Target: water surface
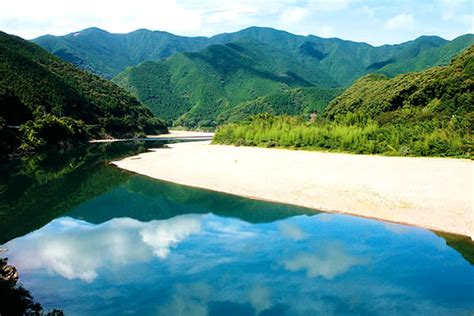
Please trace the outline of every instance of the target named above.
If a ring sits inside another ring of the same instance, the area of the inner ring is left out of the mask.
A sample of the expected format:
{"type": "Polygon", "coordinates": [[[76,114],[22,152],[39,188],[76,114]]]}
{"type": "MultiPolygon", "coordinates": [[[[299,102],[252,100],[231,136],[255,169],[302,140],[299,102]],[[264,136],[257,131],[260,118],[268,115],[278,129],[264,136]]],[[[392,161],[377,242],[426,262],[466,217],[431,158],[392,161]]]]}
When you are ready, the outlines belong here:
{"type": "Polygon", "coordinates": [[[466,239],[412,227],[343,215],[321,213],[304,208],[258,201],[158,181],[119,170],[107,164],[106,160],[145,150],[147,144],[122,144],[94,145],[66,154],[21,161],[2,169],[0,208],[0,238],[10,262],[19,269],[22,283],[46,309],[60,308],[68,315],[106,315],[129,314],[152,315],[259,315],[368,314],[469,315],[474,314],[474,247],[466,239]]]}

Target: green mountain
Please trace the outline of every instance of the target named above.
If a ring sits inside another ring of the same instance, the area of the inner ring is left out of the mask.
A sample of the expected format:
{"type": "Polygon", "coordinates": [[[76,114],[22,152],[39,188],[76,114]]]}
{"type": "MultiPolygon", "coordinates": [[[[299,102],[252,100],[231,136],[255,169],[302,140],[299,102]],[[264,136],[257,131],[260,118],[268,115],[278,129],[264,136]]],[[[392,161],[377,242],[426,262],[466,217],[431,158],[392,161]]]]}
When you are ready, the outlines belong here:
{"type": "Polygon", "coordinates": [[[17,37],[0,32],[0,134],[1,156],[10,153],[18,148],[29,149],[50,144],[66,144],[70,142],[81,141],[91,137],[122,136],[165,131],[166,127],[163,122],[153,117],[151,112],[128,93],[111,82],[81,70],[70,64],[61,60],[34,44],[17,37]]]}
{"type": "Polygon", "coordinates": [[[37,44],[57,56],[82,68],[109,79],[116,75],[127,67],[135,65],[148,60],[156,60],[173,55],[174,53],[184,51],[193,51],[201,49],[209,45],[209,38],[197,37],[191,38],[178,36],[165,32],[153,32],[146,30],[139,30],[126,34],[112,34],[97,28],[90,28],[81,31],[72,33],[64,36],[56,36],[46,35],[33,40],[37,44]]]}
{"type": "MultiPolygon", "coordinates": [[[[308,94],[313,97],[304,102],[313,104],[306,107],[320,110],[329,102],[328,95],[334,96],[337,90],[327,93],[326,89],[340,88],[351,84],[354,80],[370,73],[378,73],[394,76],[401,73],[421,70],[431,66],[447,64],[454,55],[474,42],[474,35],[468,34],[451,41],[434,36],[423,36],[415,40],[397,45],[374,46],[333,38],[326,39],[315,36],[301,36],[269,28],[252,27],[238,32],[221,34],[209,38],[203,37],[190,38],[177,36],[167,33],[142,30],[126,34],[113,34],[94,28],[60,37],[50,36],[40,37],[34,41],[60,57],[108,78],[116,74],[113,81],[130,92],[160,117],[177,126],[196,127],[214,127],[223,122],[263,111],[279,114],[294,114],[298,110],[278,110],[283,105],[269,106],[268,102],[298,95],[287,92],[293,89],[315,87],[322,95],[308,94]],[[257,99],[268,95],[281,95],[265,100],[257,99]]],[[[302,102],[296,99],[284,101],[288,104],[302,102]]]]}
{"type": "Polygon", "coordinates": [[[156,62],[149,61],[128,69],[114,78],[114,82],[130,91],[157,115],[166,119],[175,121],[175,125],[182,125],[190,127],[201,126],[216,126],[218,115],[240,104],[264,95],[279,93],[292,88],[322,85],[329,87],[338,86],[327,73],[310,71],[311,67],[296,61],[283,51],[268,46],[259,42],[238,42],[221,45],[213,45],[199,52],[189,53],[179,53],[167,59],[156,62]]]}
{"type": "Polygon", "coordinates": [[[331,102],[326,109],[324,115],[329,118],[334,118],[339,115],[344,115],[348,113],[361,113],[365,116],[377,119],[382,122],[396,122],[430,120],[438,119],[444,121],[449,121],[455,116],[461,117],[472,116],[474,109],[474,97],[473,93],[474,87],[474,44],[453,59],[449,66],[435,67],[419,72],[403,74],[392,78],[379,74],[371,74],[358,80],[338,97],[331,102]]]}
{"type": "Polygon", "coordinates": [[[471,158],[474,152],[473,130],[474,122],[474,44],[452,60],[448,66],[435,67],[419,72],[405,74],[390,78],[382,74],[371,74],[360,79],[332,101],[318,118],[311,120],[302,117],[278,116],[267,114],[260,114],[243,121],[232,123],[219,127],[213,140],[217,143],[256,146],[300,148],[358,153],[409,156],[450,156],[471,158]]]}
{"type": "Polygon", "coordinates": [[[355,79],[370,72],[386,70],[392,75],[414,70],[418,70],[435,65],[441,62],[448,62],[458,51],[474,43],[473,34],[466,35],[455,40],[456,44],[449,49],[443,47],[451,42],[435,36],[424,36],[412,41],[396,45],[387,45],[375,47],[365,43],[359,43],[333,38],[321,38],[313,35],[301,36],[270,28],[258,27],[251,27],[237,32],[220,34],[212,37],[183,37],[160,31],[139,30],[125,34],[112,34],[96,28],[92,28],[62,36],[42,36],[33,41],[57,56],[82,68],[89,70],[106,78],[112,78],[127,67],[137,65],[145,61],[162,59],[173,55],[178,52],[196,52],[213,45],[244,41],[259,42],[285,52],[297,62],[303,63],[310,61],[313,72],[324,72],[331,75],[332,80],[343,86],[348,85],[355,79]],[[419,55],[426,51],[430,51],[425,54],[420,62],[415,61],[419,55]],[[415,58],[412,62],[407,64],[407,60],[415,58]],[[441,54],[436,50],[442,49],[441,54]]]}
{"type": "Polygon", "coordinates": [[[304,114],[308,115],[312,113],[321,113],[331,100],[343,92],[342,88],[303,87],[283,91],[283,92],[267,95],[238,105],[220,114],[217,119],[218,123],[235,122],[245,120],[254,115],[264,113],[279,115],[299,115],[304,114]]]}

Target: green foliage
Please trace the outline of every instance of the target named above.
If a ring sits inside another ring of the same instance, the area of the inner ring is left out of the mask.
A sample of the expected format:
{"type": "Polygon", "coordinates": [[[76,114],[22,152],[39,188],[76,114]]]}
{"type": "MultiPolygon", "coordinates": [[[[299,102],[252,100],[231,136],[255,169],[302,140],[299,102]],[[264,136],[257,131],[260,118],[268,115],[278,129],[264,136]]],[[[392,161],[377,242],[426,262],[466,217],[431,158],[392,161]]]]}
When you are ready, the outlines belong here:
{"type": "Polygon", "coordinates": [[[328,103],[338,95],[343,92],[341,88],[330,88],[311,87],[307,88],[298,88],[284,91],[279,93],[257,98],[254,100],[242,103],[220,114],[217,119],[218,123],[235,122],[247,119],[251,116],[257,114],[266,113],[278,115],[295,115],[315,113],[321,113],[328,103]]]}
{"type": "Polygon", "coordinates": [[[474,150],[472,131],[474,120],[474,107],[473,96],[474,80],[472,74],[474,67],[474,46],[472,46],[454,59],[449,66],[432,68],[422,72],[403,75],[390,79],[382,75],[370,75],[361,79],[330,103],[321,116],[314,122],[309,122],[302,117],[276,116],[266,114],[254,116],[248,121],[220,126],[214,138],[214,142],[219,143],[256,146],[319,149],[359,153],[410,156],[447,156],[472,157],[474,150]]]}
{"type": "Polygon", "coordinates": [[[325,117],[332,118],[338,115],[353,112],[360,112],[383,123],[388,121],[399,120],[429,120],[436,119],[447,122],[453,115],[464,116],[473,111],[474,105],[473,89],[474,85],[473,67],[474,61],[474,46],[471,47],[454,59],[449,66],[432,68],[421,72],[404,74],[391,79],[381,75],[369,75],[360,79],[329,104],[325,111],[325,117]],[[409,117],[416,113],[416,117],[409,117]]]}
{"type": "Polygon", "coordinates": [[[35,148],[50,144],[66,144],[77,141],[82,141],[90,137],[123,136],[142,135],[145,130],[166,131],[165,123],[153,118],[153,114],[133,97],[113,83],[81,70],[55,57],[36,45],[16,37],[0,32],[0,131],[3,141],[8,140],[2,151],[3,157],[17,148],[35,148]]]}
{"type": "MultiPolygon", "coordinates": [[[[258,97],[270,95],[270,101],[286,98],[278,107],[281,111],[299,112],[297,108],[291,110],[292,103],[304,103],[297,106],[319,108],[325,105],[339,90],[328,88],[301,89],[288,95],[287,90],[298,87],[312,87],[320,83],[330,87],[337,85],[323,72],[312,72],[283,52],[259,43],[249,42],[215,45],[196,53],[182,53],[158,62],[146,62],[136,67],[130,68],[115,78],[114,82],[127,89],[135,95],[157,115],[175,122],[176,126],[194,127],[203,128],[216,126],[227,114],[221,114],[258,97]]],[[[252,108],[251,104],[243,107],[252,108]]],[[[258,113],[262,110],[254,109],[258,113]]]]}
{"type": "MultiPolygon", "coordinates": [[[[358,43],[332,38],[322,38],[315,36],[301,36],[269,28],[259,27],[251,27],[237,32],[221,34],[209,38],[203,37],[182,37],[164,32],[140,30],[126,34],[112,34],[96,28],[92,28],[62,36],[43,36],[33,41],[57,56],[78,66],[107,78],[112,78],[129,67],[151,60],[158,60],[172,56],[179,52],[196,52],[212,45],[222,45],[233,42],[254,41],[268,46],[270,50],[283,52],[290,58],[315,74],[324,74],[328,80],[343,86],[351,84],[353,80],[370,72],[379,71],[391,76],[411,71],[418,71],[432,66],[446,64],[456,53],[474,42],[472,34],[464,35],[450,42],[435,36],[423,36],[415,40],[397,45],[387,45],[376,47],[363,43],[358,43]]],[[[268,63],[273,63],[278,61],[267,59],[268,63]]]]}
{"type": "Polygon", "coordinates": [[[140,153],[146,151],[149,142],[112,142],[114,143],[86,144],[66,149],[42,148],[33,155],[25,155],[20,158],[10,160],[0,165],[0,212],[1,216],[0,227],[0,244],[19,236],[40,228],[55,218],[67,212],[82,203],[111,189],[130,178],[131,174],[109,165],[108,161],[115,160],[140,153]]]}
{"type": "Polygon", "coordinates": [[[20,148],[26,150],[45,146],[48,144],[63,144],[74,142],[79,142],[87,139],[87,135],[83,121],[77,121],[68,117],[62,117],[60,118],[50,114],[47,114],[33,121],[28,121],[20,127],[20,131],[22,142],[20,148]]]}
{"type": "Polygon", "coordinates": [[[379,47],[337,39],[325,39],[314,36],[300,36],[268,28],[252,27],[238,32],[222,34],[209,38],[202,37],[192,38],[176,36],[168,33],[140,30],[127,34],[113,34],[94,28],[59,37],[53,36],[40,37],[34,41],[54,54],[83,68],[108,78],[114,77],[115,82],[126,89],[152,110],[155,115],[162,117],[170,124],[186,128],[211,129],[228,119],[232,121],[244,118],[252,114],[267,112],[279,114],[302,114],[289,106],[295,105],[297,109],[302,105],[299,95],[285,92],[300,87],[320,87],[322,95],[315,96],[315,110],[320,110],[326,103],[323,89],[349,85],[359,77],[372,72],[381,72],[391,76],[401,73],[447,63],[452,56],[473,42],[473,35],[467,35],[451,41],[432,36],[426,36],[398,45],[386,45],[379,47]],[[266,101],[259,98],[269,96],[266,101]]]}
{"type": "Polygon", "coordinates": [[[152,110],[154,114],[164,118],[175,125],[190,128],[211,128],[224,122],[240,120],[250,115],[265,112],[279,114],[301,114],[307,111],[321,111],[336,94],[336,87],[347,85],[360,76],[375,71],[384,72],[385,67],[393,67],[385,73],[394,74],[411,70],[409,66],[395,67],[404,60],[414,60],[423,52],[430,53],[434,58],[426,58],[415,67],[422,69],[428,66],[441,63],[445,58],[465,47],[472,37],[468,36],[463,37],[463,41],[448,42],[438,37],[425,37],[397,46],[372,47],[366,44],[348,42],[339,40],[297,36],[287,33],[265,28],[252,28],[239,32],[213,37],[213,43],[217,43],[197,52],[178,53],[166,59],[145,62],[137,66],[128,68],[112,80],[129,91],[152,110]],[[301,90],[290,91],[297,88],[301,90]]]}
{"type": "Polygon", "coordinates": [[[299,149],[324,150],[348,152],[362,154],[376,154],[406,156],[451,156],[468,157],[472,156],[474,150],[472,136],[459,131],[440,127],[436,123],[414,124],[389,124],[381,125],[372,119],[351,114],[340,116],[337,120],[331,121],[319,120],[313,123],[306,121],[302,117],[282,116],[274,116],[266,114],[255,116],[244,122],[227,124],[218,128],[213,141],[214,143],[267,147],[279,147],[299,149]]]}

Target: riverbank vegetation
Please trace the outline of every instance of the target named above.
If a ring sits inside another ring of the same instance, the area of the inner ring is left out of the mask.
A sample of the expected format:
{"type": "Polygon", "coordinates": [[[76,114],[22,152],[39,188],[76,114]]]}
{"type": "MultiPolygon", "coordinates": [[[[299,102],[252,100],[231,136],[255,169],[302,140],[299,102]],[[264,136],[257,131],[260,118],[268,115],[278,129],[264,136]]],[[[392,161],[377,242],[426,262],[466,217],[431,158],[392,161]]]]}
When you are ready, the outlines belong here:
{"type": "Polygon", "coordinates": [[[258,146],[314,149],[369,154],[377,154],[407,156],[448,156],[471,157],[474,152],[472,130],[474,123],[474,46],[471,47],[454,59],[449,66],[432,68],[422,72],[405,74],[390,79],[383,75],[369,75],[359,80],[331,102],[317,118],[299,117],[265,115],[257,115],[246,121],[220,126],[214,138],[215,143],[258,146]]]}
{"type": "Polygon", "coordinates": [[[472,136],[465,132],[463,132],[466,121],[459,121],[455,118],[445,126],[437,122],[426,122],[422,124],[381,124],[377,121],[353,114],[342,116],[333,121],[321,120],[314,122],[308,122],[304,117],[278,116],[264,114],[256,116],[245,122],[228,124],[219,128],[214,138],[214,143],[250,146],[273,147],[332,151],[362,154],[377,154],[403,156],[453,156],[470,157],[473,152],[472,136]]]}

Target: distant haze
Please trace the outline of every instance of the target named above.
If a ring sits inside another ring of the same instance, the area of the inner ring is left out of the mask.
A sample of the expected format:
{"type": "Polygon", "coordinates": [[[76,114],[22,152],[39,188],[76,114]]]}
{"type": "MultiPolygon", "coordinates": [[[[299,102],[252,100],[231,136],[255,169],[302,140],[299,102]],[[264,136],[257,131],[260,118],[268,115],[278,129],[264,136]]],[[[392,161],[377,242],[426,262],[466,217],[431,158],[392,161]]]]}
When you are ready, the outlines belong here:
{"type": "Polygon", "coordinates": [[[374,45],[391,44],[411,40],[421,35],[437,35],[450,40],[462,34],[474,33],[474,2],[467,0],[406,1],[402,0],[389,1],[361,0],[292,0],[265,1],[261,0],[208,0],[204,1],[192,0],[131,0],[82,0],[74,5],[71,1],[57,0],[18,0],[3,2],[0,14],[0,30],[30,39],[46,34],[62,35],[94,26],[113,32],[125,33],[141,28],[166,31],[179,35],[197,36],[236,31],[253,25],[272,27],[303,35],[312,34],[324,37],[337,37],[349,40],[367,42],[374,45]]]}

